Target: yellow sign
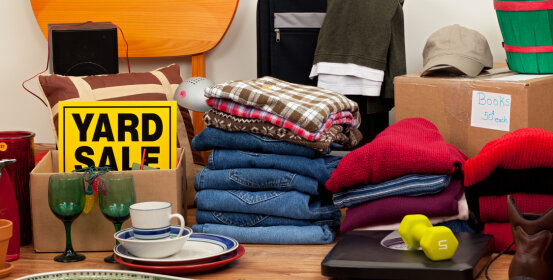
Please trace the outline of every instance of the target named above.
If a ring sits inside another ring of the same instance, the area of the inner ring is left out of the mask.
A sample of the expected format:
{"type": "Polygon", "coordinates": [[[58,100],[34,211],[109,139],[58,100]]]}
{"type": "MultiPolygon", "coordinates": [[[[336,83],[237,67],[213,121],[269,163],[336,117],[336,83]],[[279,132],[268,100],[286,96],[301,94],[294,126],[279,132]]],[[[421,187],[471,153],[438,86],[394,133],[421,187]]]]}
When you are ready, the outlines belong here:
{"type": "Polygon", "coordinates": [[[132,163],[141,163],[144,155],[144,165],[166,169],[176,168],[176,118],[178,111],[176,101],[59,101],[58,126],[59,160],[60,172],[68,172],[90,166],[110,166],[112,170],[132,170],[132,163]]]}

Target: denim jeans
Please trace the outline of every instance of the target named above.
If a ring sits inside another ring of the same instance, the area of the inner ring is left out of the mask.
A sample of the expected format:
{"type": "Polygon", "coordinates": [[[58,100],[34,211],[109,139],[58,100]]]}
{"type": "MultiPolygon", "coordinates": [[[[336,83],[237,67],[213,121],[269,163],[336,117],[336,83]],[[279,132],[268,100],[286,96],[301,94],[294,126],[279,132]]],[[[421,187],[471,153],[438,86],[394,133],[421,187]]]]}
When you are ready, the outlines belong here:
{"type": "Polygon", "coordinates": [[[240,150],[264,153],[273,154],[295,155],[313,158],[319,156],[320,154],[311,148],[291,143],[260,135],[243,132],[228,132],[217,128],[207,127],[201,133],[194,137],[190,144],[192,148],[199,151],[215,149],[223,149],[240,150]]]}
{"type": "Polygon", "coordinates": [[[210,155],[208,161],[208,168],[215,170],[239,168],[254,168],[277,169],[295,173],[316,179],[319,183],[324,184],[329,179],[332,172],[336,168],[341,157],[333,156],[327,156],[316,158],[308,158],[300,156],[271,154],[264,154],[249,152],[234,150],[219,150],[215,149],[210,155]]]}
{"type": "Polygon", "coordinates": [[[336,232],[326,225],[320,226],[281,226],[259,227],[244,227],[223,225],[211,224],[198,224],[192,226],[193,231],[197,233],[209,233],[222,235],[231,237],[235,239],[240,243],[278,244],[281,245],[308,244],[327,244],[333,242],[336,232]]]}
{"type": "Polygon", "coordinates": [[[444,226],[449,228],[454,232],[475,232],[475,230],[469,226],[468,222],[467,221],[459,220],[450,220],[452,221],[448,221],[434,225],[437,226],[444,226]]]}
{"type": "MultiPolygon", "coordinates": [[[[216,170],[212,170],[206,167],[201,170],[195,177],[194,187],[198,191],[206,189],[237,190],[242,190],[255,191],[272,189],[273,190],[286,191],[295,190],[313,195],[319,195],[319,184],[315,179],[290,172],[276,169],[243,168],[216,170]]],[[[328,192],[324,187],[320,187],[323,192],[328,192]]]]}
{"type": "Polygon", "coordinates": [[[332,219],[341,216],[340,210],[336,208],[329,197],[324,202],[321,197],[316,197],[296,191],[289,191],[285,192],[272,190],[270,191],[259,191],[253,192],[238,190],[220,190],[208,189],[197,192],[195,199],[198,210],[206,210],[228,212],[234,212],[256,214],[261,214],[299,219],[314,220],[332,219]]]}
{"type": "Polygon", "coordinates": [[[251,214],[231,212],[210,211],[196,210],[196,220],[198,224],[219,224],[232,226],[249,227],[287,226],[307,226],[316,225],[318,226],[327,225],[333,228],[337,228],[340,223],[340,217],[335,217],[334,219],[318,220],[311,220],[297,219],[259,214],[251,214]]]}
{"type": "Polygon", "coordinates": [[[335,194],[333,199],[335,205],[339,208],[351,208],[376,199],[394,196],[418,196],[438,193],[448,186],[452,177],[448,175],[418,174],[411,174],[377,184],[343,189],[335,194]]]}

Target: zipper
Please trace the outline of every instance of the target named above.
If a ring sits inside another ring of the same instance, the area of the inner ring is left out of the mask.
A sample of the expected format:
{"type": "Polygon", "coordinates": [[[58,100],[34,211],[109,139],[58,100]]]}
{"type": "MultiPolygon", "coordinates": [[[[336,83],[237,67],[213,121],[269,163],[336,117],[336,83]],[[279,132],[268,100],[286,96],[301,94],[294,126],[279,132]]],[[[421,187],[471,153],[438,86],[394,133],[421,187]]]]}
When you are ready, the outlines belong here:
{"type": "Polygon", "coordinates": [[[281,40],[280,28],[320,28],[323,22],[324,18],[326,14],[319,12],[303,12],[295,13],[274,13],[274,25],[275,39],[278,44],[281,40]]]}
{"type": "Polygon", "coordinates": [[[274,30],[276,34],[276,42],[279,43],[281,39],[280,38],[280,30],[279,28],[275,28],[274,30]]]}

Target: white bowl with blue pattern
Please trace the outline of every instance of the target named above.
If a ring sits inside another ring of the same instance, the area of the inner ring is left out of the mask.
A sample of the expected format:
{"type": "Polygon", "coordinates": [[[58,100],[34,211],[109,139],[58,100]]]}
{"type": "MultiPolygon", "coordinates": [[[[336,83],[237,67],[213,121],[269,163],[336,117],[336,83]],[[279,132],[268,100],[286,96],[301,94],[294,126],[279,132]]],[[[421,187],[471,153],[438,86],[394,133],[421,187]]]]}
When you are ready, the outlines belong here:
{"type": "Polygon", "coordinates": [[[168,257],[180,251],[192,233],[192,229],[188,227],[184,227],[181,237],[176,237],[180,230],[180,226],[175,226],[171,225],[171,233],[168,238],[152,240],[135,239],[132,227],[116,232],[114,235],[115,239],[133,255],[142,258],[160,259],[168,257]]]}

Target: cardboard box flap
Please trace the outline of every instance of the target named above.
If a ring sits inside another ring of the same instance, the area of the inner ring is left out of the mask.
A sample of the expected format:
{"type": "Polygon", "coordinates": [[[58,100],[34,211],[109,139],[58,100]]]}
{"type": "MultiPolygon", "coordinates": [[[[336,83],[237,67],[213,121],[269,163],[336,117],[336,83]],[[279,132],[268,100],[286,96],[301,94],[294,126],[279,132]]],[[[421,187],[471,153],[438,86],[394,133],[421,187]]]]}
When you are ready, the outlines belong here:
{"type": "Polygon", "coordinates": [[[412,79],[423,79],[427,82],[431,83],[435,82],[438,83],[445,82],[447,83],[453,80],[465,83],[468,82],[474,82],[482,80],[501,81],[501,82],[512,83],[525,86],[529,86],[536,83],[547,82],[552,75],[543,75],[521,74],[511,71],[506,67],[499,68],[495,68],[485,71],[476,77],[460,76],[458,74],[452,75],[438,75],[421,77],[419,73],[412,73],[401,76],[395,78],[394,82],[416,82],[412,79]]]}

